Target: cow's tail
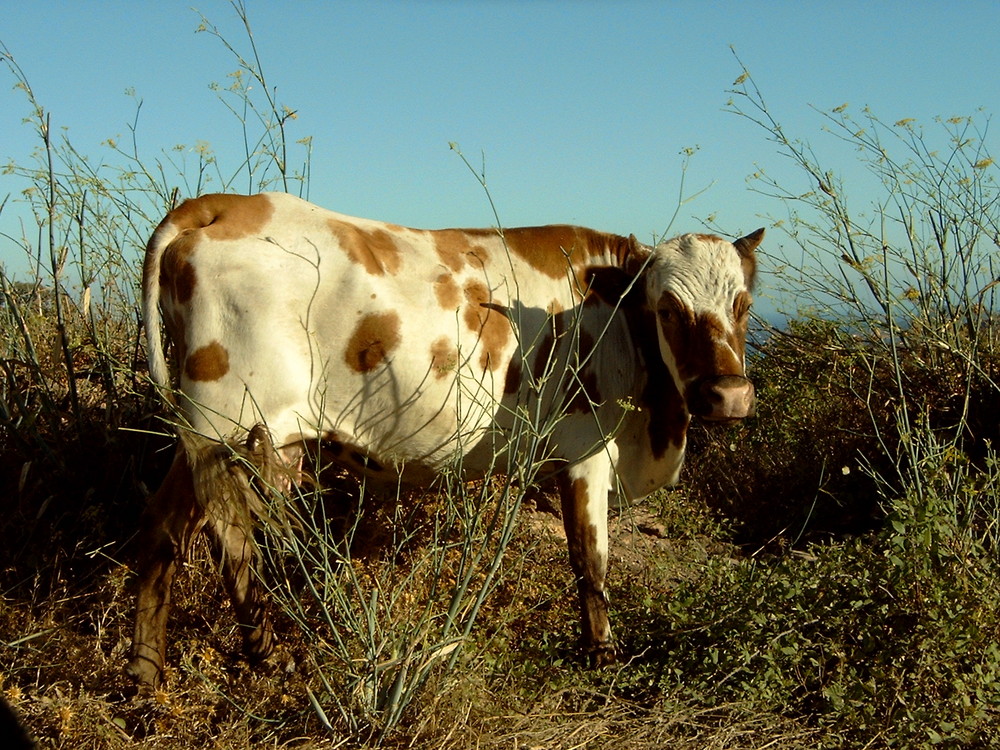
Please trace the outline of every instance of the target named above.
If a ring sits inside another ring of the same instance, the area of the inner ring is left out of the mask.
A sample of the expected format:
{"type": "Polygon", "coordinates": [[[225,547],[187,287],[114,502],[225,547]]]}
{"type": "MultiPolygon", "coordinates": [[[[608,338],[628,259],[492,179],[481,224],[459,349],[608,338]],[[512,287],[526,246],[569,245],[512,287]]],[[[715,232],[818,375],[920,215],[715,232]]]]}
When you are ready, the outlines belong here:
{"type": "Polygon", "coordinates": [[[150,377],[165,395],[169,392],[170,376],[164,349],[163,322],[160,307],[161,296],[160,279],[161,258],[164,250],[176,236],[178,232],[169,214],[157,227],[147,244],[143,266],[142,285],[142,310],[145,329],[147,356],[150,377]]]}
{"type": "Polygon", "coordinates": [[[265,524],[283,533],[298,526],[296,518],[287,514],[286,504],[280,500],[295,480],[295,470],[286,464],[275,449],[268,430],[262,423],[251,428],[244,442],[234,439],[221,441],[201,435],[186,429],[177,430],[192,475],[195,499],[203,511],[216,518],[229,518],[232,523],[249,528],[252,523],[265,524]]]}

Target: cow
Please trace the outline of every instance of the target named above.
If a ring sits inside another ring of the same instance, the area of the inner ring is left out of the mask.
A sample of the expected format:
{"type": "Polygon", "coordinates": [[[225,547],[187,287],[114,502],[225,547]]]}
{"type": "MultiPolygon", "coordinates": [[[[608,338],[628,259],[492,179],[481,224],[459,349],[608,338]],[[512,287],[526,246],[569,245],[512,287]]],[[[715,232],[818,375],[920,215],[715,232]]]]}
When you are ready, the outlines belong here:
{"type": "Polygon", "coordinates": [[[571,566],[578,587],[582,648],[593,665],[615,660],[605,584],[608,554],[607,513],[611,491],[631,501],[677,481],[691,418],[726,424],[753,415],[756,393],[745,372],[745,342],[761,229],[732,243],[710,234],[686,234],[649,247],[636,239],[568,225],[516,228],[422,230],[335,213],[284,193],[249,195],[213,194],[188,200],[169,212],[149,239],[143,267],[142,301],[150,376],[178,415],[178,446],[166,478],[147,503],[135,633],[127,672],[140,686],[158,686],[163,676],[171,580],[176,566],[202,529],[211,537],[251,660],[269,655],[275,641],[253,568],[252,481],[232,458],[234,450],[258,466],[277,467],[274,481],[286,489],[302,478],[302,459],[317,443],[344,468],[372,477],[421,485],[459,462],[469,479],[495,471],[524,412],[548,420],[540,458],[558,486],[571,566]],[[163,334],[173,347],[174,373],[168,365],[163,334]]]}

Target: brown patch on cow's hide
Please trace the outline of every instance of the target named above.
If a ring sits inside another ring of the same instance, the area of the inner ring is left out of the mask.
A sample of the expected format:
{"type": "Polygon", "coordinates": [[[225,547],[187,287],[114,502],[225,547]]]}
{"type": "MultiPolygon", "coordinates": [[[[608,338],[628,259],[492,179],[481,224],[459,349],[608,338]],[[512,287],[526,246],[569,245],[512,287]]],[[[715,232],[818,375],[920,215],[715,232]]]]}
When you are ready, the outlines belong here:
{"type": "MultiPolygon", "coordinates": [[[[677,369],[682,381],[687,381],[694,373],[711,371],[706,369],[706,362],[704,358],[707,348],[701,344],[707,340],[702,337],[712,335],[709,331],[699,330],[698,322],[693,312],[671,292],[664,292],[656,306],[656,311],[663,334],[669,349],[673,354],[677,369]]],[[[710,360],[707,366],[711,367],[710,360]]]]}
{"type": "Polygon", "coordinates": [[[719,236],[713,234],[701,233],[695,233],[691,235],[696,239],[705,242],[709,243],[724,242],[719,236]]]}
{"type": "Polygon", "coordinates": [[[599,406],[603,400],[599,390],[596,373],[590,368],[584,368],[578,375],[578,379],[574,379],[571,384],[573,394],[567,408],[570,413],[590,412],[599,406]]]}
{"type": "Polygon", "coordinates": [[[633,340],[643,357],[646,373],[646,384],[639,398],[639,406],[650,413],[647,431],[651,451],[655,459],[662,459],[671,446],[678,447],[683,444],[690,419],[685,403],[661,354],[656,329],[655,313],[643,308],[631,307],[626,310],[629,320],[629,327],[633,340]]]}
{"type": "Polygon", "coordinates": [[[583,520],[588,506],[588,482],[583,478],[570,479],[567,473],[563,472],[559,474],[559,486],[565,520],[567,516],[574,521],[583,520]]]}
{"type": "Polygon", "coordinates": [[[744,375],[743,354],[745,339],[739,336],[735,329],[727,332],[726,327],[717,316],[709,314],[696,315],[695,330],[695,337],[708,351],[698,358],[707,369],[698,369],[697,374],[708,373],[715,375],[744,375]]]}
{"type": "Polygon", "coordinates": [[[491,297],[489,289],[482,281],[475,279],[469,279],[464,286],[464,293],[466,300],[466,306],[464,312],[464,317],[467,327],[473,332],[479,332],[484,326],[491,310],[484,305],[490,301],[491,297]]]}
{"type": "Polygon", "coordinates": [[[489,253],[486,247],[481,244],[475,244],[466,255],[466,260],[471,267],[479,270],[484,269],[489,257],[489,253]]]}
{"type": "Polygon", "coordinates": [[[616,235],[609,235],[609,250],[613,266],[624,269],[633,275],[638,274],[649,258],[652,248],[646,246],[639,242],[633,233],[627,237],[616,235]]]}
{"type": "Polygon", "coordinates": [[[450,339],[446,336],[441,336],[432,343],[430,351],[431,355],[431,370],[437,379],[441,379],[445,377],[450,373],[454,373],[458,365],[458,353],[457,349],[450,339]]]}
{"type": "Polygon", "coordinates": [[[608,255],[625,239],[580,227],[564,225],[551,226],[519,228],[505,230],[503,236],[508,248],[516,255],[529,263],[532,268],[553,279],[567,279],[572,267],[574,282],[581,293],[585,287],[584,270],[592,259],[608,255]]]}
{"type": "Polygon", "coordinates": [[[381,313],[373,313],[363,316],[348,340],[344,358],[349,367],[360,373],[370,372],[380,365],[385,359],[400,343],[400,317],[394,310],[381,313]]]}
{"type": "Polygon", "coordinates": [[[196,285],[196,274],[190,259],[203,236],[215,240],[235,240],[258,235],[273,215],[273,205],[265,195],[248,196],[225,194],[210,194],[185,201],[166,216],[150,240],[144,265],[144,287],[148,288],[155,268],[156,255],[150,252],[161,228],[169,225],[176,235],[164,250],[159,262],[158,282],[162,290],[178,302],[183,303],[191,299],[196,285]]]}
{"type": "Polygon", "coordinates": [[[514,254],[529,263],[532,268],[553,279],[567,279],[571,258],[580,252],[577,248],[579,241],[576,227],[560,225],[554,226],[517,228],[505,230],[503,236],[507,246],[514,254]]]}
{"type": "Polygon", "coordinates": [[[536,385],[540,385],[540,381],[552,373],[556,365],[556,342],[562,340],[565,333],[566,324],[565,317],[557,315],[552,317],[550,321],[551,325],[539,342],[535,343],[529,354],[531,361],[531,373],[536,385]]]}
{"type": "Polygon", "coordinates": [[[741,361],[745,361],[745,351],[749,320],[749,312],[752,302],[752,297],[748,292],[744,291],[736,295],[733,307],[733,315],[735,323],[734,328],[734,333],[731,342],[739,356],[741,361]]]}
{"type": "Polygon", "coordinates": [[[643,285],[635,281],[636,275],[624,269],[611,266],[593,266],[585,269],[586,287],[590,290],[584,303],[589,306],[603,302],[609,305],[630,304],[641,303],[643,285]]]}
{"type": "Polygon", "coordinates": [[[453,272],[458,272],[463,268],[465,261],[465,254],[470,247],[468,236],[460,230],[447,229],[430,232],[437,253],[442,263],[453,272]]]}
{"type": "Polygon", "coordinates": [[[678,448],[683,445],[690,419],[685,403],[677,389],[668,371],[664,368],[665,379],[660,379],[656,382],[649,380],[643,394],[643,405],[651,412],[647,431],[653,456],[658,460],[663,458],[671,447],[678,448]]]}
{"type": "Polygon", "coordinates": [[[597,555],[597,526],[588,509],[588,488],[586,479],[570,479],[563,471],[559,475],[559,495],[562,502],[563,524],[566,530],[566,540],[569,545],[569,556],[580,591],[582,601],[584,626],[589,622],[593,629],[590,633],[584,632],[584,641],[595,645],[601,643],[606,636],[607,616],[600,617],[601,607],[594,601],[597,590],[588,591],[584,587],[584,582],[588,582],[599,590],[604,588],[604,560],[597,555]]]}
{"type": "Polygon", "coordinates": [[[443,264],[453,272],[457,272],[461,270],[468,264],[481,268],[488,259],[488,252],[483,243],[484,240],[495,239],[498,235],[497,230],[471,229],[444,229],[429,232],[439,258],[443,264]]]}
{"type": "Polygon", "coordinates": [[[576,368],[578,375],[567,384],[573,394],[568,405],[569,412],[590,412],[603,401],[598,385],[596,372],[589,362],[595,346],[594,336],[585,330],[581,330],[578,335],[576,368]]]}
{"type": "Polygon", "coordinates": [[[679,374],[684,382],[708,375],[716,376],[729,375],[745,375],[741,357],[746,343],[735,330],[727,332],[726,327],[716,315],[704,313],[693,315],[688,311],[675,314],[683,320],[664,325],[664,335],[675,357],[679,374]]]}
{"type": "Polygon", "coordinates": [[[441,307],[446,310],[455,310],[459,308],[461,303],[461,290],[453,275],[449,273],[441,273],[434,282],[434,292],[441,307]]]}
{"type": "Polygon", "coordinates": [[[384,229],[378,228],[369,231],[350,223],[330,218],[328,225],[344,251],[353,262],[360,265],[371,275],[380,276],[387,274],[394,275],[398,272],[402,263],[402,255],[393,235],[384,229]]]}
{"type": "Polygon", "coordinates": [[[173,240],[163,251],[160,263],[159,284],[162,291],[179,303],[186,303],[191,299],[196,283],[196,273],[190,259],[197,241],[197,235],[194,230],[189,229],[184,231],[173,240]]]}
{"type": "Polygon", "coordinates": [[[194,381],[203,381],[207,382],[220,380],[229,370],[229,353],[219,341],[214,341],[209,344],[200,347],[194,350],[185,360],[185,372],[188,378],[194,381]]]}
{"type": "Polygon", "coordinates": [[[531,353],[533,360],[531,372],[537,385],[551,370],[553,365],[550,361],[552,357],[556,337],[552,334],[546,334],[540,343],[535,347],[531,353]]]}
{"type": "Polygon", "coordinates": [[[471,279],[466,282],[464,289],[466,304],[464,312],[465,323],[472,332],[479,334],[481,347],[480,364],[483,370],[496,370],[502,363],[502,355],[511,336],[510,322],[489,304],[492,300],[491,292],[484,282],[477,279],[471,279]]]}

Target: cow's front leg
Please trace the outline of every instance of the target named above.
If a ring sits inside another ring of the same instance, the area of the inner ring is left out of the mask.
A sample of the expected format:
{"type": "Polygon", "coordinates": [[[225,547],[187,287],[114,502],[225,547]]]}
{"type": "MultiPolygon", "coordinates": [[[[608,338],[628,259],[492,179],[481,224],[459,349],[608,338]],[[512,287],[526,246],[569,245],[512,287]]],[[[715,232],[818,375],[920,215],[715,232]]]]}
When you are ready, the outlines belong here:
{"type": "Polygon", "coordinates": [[[608,557],[608,537],[607,520],[612,458],[609,451],[614,447],[609,445],[607,449],[583,461],[570,465],[560,476],[560,490],[563,520],[568,542],[570,560],[577,582],[582,620],[582,645],[592,666],[601,666],[612,663],[615,659],[608,614],[608,597],[605,590],[605,581],[608,557]]]}

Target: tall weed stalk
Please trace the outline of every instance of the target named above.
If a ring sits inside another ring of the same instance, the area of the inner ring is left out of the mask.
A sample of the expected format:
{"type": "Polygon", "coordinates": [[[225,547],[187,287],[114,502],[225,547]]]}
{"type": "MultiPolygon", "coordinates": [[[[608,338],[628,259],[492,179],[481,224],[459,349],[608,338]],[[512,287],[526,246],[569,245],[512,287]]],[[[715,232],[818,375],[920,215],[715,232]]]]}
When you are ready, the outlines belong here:
{"type": "Polygon", "coordinates": [[[760,127],[807,179],[806,190],[793,190],[761,168],[753,176],[752,185],[761,193],[781,198],[788,215],[773,222],[785,232],[792,245],[772,257],[780,272],[773,277],[806,316],[838,320],[840,347],[860,354],[867,363],[867,382],[859,377],[856,391],[871,413],[879,441],[901,469],[900,482],[921,483],[919,447],[931,443],[907,439],[916,430],[932,430],[938,443],[948,441],[974,459],[984,458],[1000,435],[991,414],[1000,403],[1000,343],[996,312],[1000,234],[1000,190],[995,179],[998,169],[987,147],[988,120],[982,116],[941,119],[929,130],[908,118],[888,125],[867,108],[856,118],[846,105],[821,114],[829,134],[853,150],[860,164],[882,190],[859,207],[852,201],[846,184],[836,171],[825,167],[808,144],[790,137],[772,114],[748,71],[744,70],[731,94],[730,110],[760,127]]]}

